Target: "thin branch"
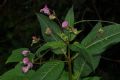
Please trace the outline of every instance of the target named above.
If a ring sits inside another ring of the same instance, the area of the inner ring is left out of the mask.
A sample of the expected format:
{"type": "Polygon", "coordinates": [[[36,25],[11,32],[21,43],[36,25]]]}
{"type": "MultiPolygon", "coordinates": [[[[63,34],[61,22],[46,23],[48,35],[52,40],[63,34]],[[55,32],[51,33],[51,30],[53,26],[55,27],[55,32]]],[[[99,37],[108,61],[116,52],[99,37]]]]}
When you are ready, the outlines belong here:
{"type": "Polygon", "coordinates": [[[44,56],[50,49],[49,48],[46,52],[45,50],[45,53],[34,60],[34,62],[38,60],[44,56]]]}
{"type": "Polygon", "coordinates": [[[105,60],[113,62],[120,63],[120,60],[115,60],[105,57],[102,56],[101,58],[105,60]]]}
{"type": "Polygon", "coordinates": [[[100,21],[101,22],[114,24],[118,24],[118,23],[110,21],[100,20],[83,20],[73,23],[75,24],[87,22],[96,22],[100,21]]]}
{"type": "Polygon", "coordinates": [[[79,56],[79,53],[77,53],[70,59],[73,60],[79,56]]]}

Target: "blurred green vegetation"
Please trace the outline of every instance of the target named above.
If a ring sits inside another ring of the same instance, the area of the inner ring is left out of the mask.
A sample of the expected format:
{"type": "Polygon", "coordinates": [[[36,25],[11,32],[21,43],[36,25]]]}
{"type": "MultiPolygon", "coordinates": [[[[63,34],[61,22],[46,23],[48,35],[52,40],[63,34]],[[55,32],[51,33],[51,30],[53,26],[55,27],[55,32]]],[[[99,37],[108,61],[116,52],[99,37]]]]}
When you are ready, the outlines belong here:
{"type": "MultiPolygon", "coordinates": [[[[2,74],[13,66],[14,65],[10,64],[5,65],[5,62],[8,57],[11,53],[12,50],[18,48],[22,47],[26,47],[30,48],[31,41],[32,39],[30,38],[34,35],[41,37],[41,35],[38,21],[35,14],[37,12],[39,12],[40,8],[41,8],[46,4],[52,9],[54,9],[56,13],[61,20],[63,20],[66,13],[71,6],[74,6],[75,16],[76,20],[89,19],[99,19],[103,20],[114,21],[120,23],[120,8],[119,10],[120,4],[119,6],[120,2],[119,0],[0,0],[0,74],[2,74]],[[10,67],[8,69],[8,66],[12,66],[10,67]]],[[[87,26],[83,24],[83,26],[75,25],[85,30],[82,35],[79,36],[83,37],[86,36],[93,26],[88,26],[89,24],[92,25],[92,23],[88,23],[88,25],[87,26]]],[[[107,74],[107,76],[112,74],[111,73],[115,71],[113,70],[109,70],[112,68],[115,68],[113,67],[109,67],[108,71],[109,72],[104,74],[103,77],[107,74]]],[[[113,75],[113,79],[112,77],[111,80],[119,80],[114,78],[115,77],[120,77],[118,76],[113,75]]],[[[120,76],[120,69],[115,70],[118,71],[117,75],[118,73],[120,76]]],[[[106,78],[105,80],[110,80],[110,78],[106,78]]],[[[120,64],[115,63],[119,66],[120,66],[120,64]]],[[[119,47],[118,47],[115,49],[120,48],[120,44],[119,47]]],[[[113,53],[115,53],[114,50],[113,53]]],[[[102,74],[101,72],[100,76],[102,74]]],[[[120,52],[119,50],[118,52],[120,52]]],[[[110,53],[109,51],[108,53],[110,53]]],[[[117,53],[116,55],[118,55],[117,53]]],[[[119,57],[118,59],[120,59],[119,57]]],[[[102,65],[104,65],[103,63],[102,65]]],[[[111,66],[111,63],[110,64],[111,66]]]]}

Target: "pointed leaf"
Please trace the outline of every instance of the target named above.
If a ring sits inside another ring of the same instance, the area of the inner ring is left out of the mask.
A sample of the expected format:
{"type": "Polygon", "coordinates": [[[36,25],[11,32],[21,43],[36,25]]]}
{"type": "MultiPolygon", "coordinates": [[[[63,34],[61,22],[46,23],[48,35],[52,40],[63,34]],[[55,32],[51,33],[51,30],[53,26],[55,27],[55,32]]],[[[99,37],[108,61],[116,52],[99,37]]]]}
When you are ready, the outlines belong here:
{"type": "Polygon", "coordinates": [[[74,14],[73,7],[71,7],[68,12],[65,18],[66,21],[68,21],[70,27],[74,27],[74,14]]]}
{"type": "MultiPolygon", "coordinates": [[[[86,64],[86,61],[84,59],[82,59],[80,55],[74,60],[74,72],[76,73],[77,71],[80,74],[79,76],[78,79],[80,76],[86,76],[89,75],[89,73],[90,73],[93,71],[89,66],[88,64],[86,64]],[[82,69],[82,71],[80,71],[82,67],[81,66],[84,64],[84,66],[83,67],[85,67],[82,69]]],[[[89,43],[92,42],[92,39],[96,37],[92,35],[96,35],[97,31],[101,28],[102,28],[102,24],[100,22],[98,24],[95,25],[95,27],[92,29],[92,31],[90,32],[90,34],[88,34],[89,36],[85,37],[85,39],[83,39],[83,41],[81,42],[81,45],[84,45],[86,47],[87,44],[89,43]]],[[[99,60],[100,60],[100,56],[93,56],[93,55],[91,55],[92,53],[88,51],[88,53],[89,55],[92,56],[92,61],[94,62],[92,64],[93,64],[93,69],[95,70],[99,63],[99,60]]],[[[73,48],[74,49],[74,48],[73,48]]],[[[86,48],[87,49],[87,48],[86,48]]],[[[75,49],[76,50],[76,49],[75,49]]]]}
{"type": "Polygon", "coordinates": [[[99,29],[102,28],[102,25],[99,21],[90,32],[82,41],[81,44],[84,44],[82,45],[86,46],[92,42],[94,42],[92,41],[96,39],[96,36],[95,36],[98,32],[99,29]],[[94,36],[93,37],[93,35],[94,35],[94,36]]]}
{"type": "Polygon", "coordinates": [[[58,80],[58,78],[59,78],[61,73],[62,73],[64,67],[64,63],[60,61],[51,61],[44,64],[44,65],[37,70],[30,80],[58,80]]]}
{"type": "Polygon", "coordinates": [[[20,53],[24,50],[29,50],[26,48],[22,48],[14,50],[13,50],[11,55],[10,56],[7,60],[6,63],[13,62],[19,62],[23,59],[23,55],[20,53]]]}
{"type": "MultiPolygon", "coordinates": [[[[98,23],[88,35],[81,43],[81,44],[85,46],[88,51],[91,56],[92,54],[94,61],[95,61],[94,64],[95,69],[99,63],[100,57],[101,56],[93,56],[94,55],[99,54],[105,50],[105,48],[111,44],[112,44],[116,43],[120,41],[120,26],[119,24],[115,24],[103,27],[100,26],[102,25],[98,23]]],[[[85,65],[84,70],[86,71],[83,71],[82,75],[85,76],[86,76],[91,72],[93,71],[85,65]],[[89,70],[86,70],[87,69],[89,70]]],[[[75,70],[79,70],[79,66],[80,67],[82,63],[78,62],[77,61],[78,58],[78,61],[80,61],[78,57],[77,59],[75,61],[75,66],[73,66],[77,69],[75,70]]],[[[83,62],[85,62],[84,60],[83,62]]]]}
{"type": "Polygon", "coordinates": [[[42,35],[45,41],[56,41],[60,40],[57,34],[61,33],[60,27],[54,22],[51,20],[46,16],[41,14],[36,14],[39,22],[40,23],[40,27],[41,29],[42,35]],[[46,35],[45,33],[47,29],[48,27],[52,32],[52,34],[50,35],[46,35]]]}
{"type": "MultiPolygon", "coordinates": [[[[61,33],[61,31],[60,26],[56,25],[58,24],[56,23],[51,20],[46,16],[41,14],[37,14],[37,17],[39,21],[41,30],[43,37],[46,42],[53,41],[62,41],[59,35],[57,35],[61,33]],[[46,35],[46,33],[45,33],[47,29],[48,27],[50,29],[52,33],[50,35],[46,35]]],[[[63,53],[63,51],[59,50],[54,50],[53,52],[57,54],[63,53]]]]}
{"type": "Polygon", "coordinates": [[[99,28],[94,31],[90,33],[91,35],[88,35],[86,38],[86,39],[83,40],[81,44],[82,44],[87,48],[91,55],[92,54],[99,54],[103,52],[107,47],[108,46],[111,44],[114,44],[120,42],[120,24],[112,24],[114,25],[109,25],[102,28],[99,28]],[[91,37],[91,40],[90,41],[86,41],[87,38],[87,37],[91,37]],[[93,32],[96,34],[92,34],[93,32]],[[99,31],[102,30],[102,32],[99,31]],[[92,37],[93,36],[95,37],[92,37]]]}

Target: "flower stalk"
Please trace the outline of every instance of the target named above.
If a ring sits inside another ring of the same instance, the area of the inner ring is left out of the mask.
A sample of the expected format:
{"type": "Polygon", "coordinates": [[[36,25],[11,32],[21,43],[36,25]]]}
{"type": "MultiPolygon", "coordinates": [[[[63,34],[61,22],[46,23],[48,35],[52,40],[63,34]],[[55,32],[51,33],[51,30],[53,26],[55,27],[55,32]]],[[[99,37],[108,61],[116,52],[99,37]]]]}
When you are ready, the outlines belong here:
{"type": "Polygon", "coordinates": [[[71,62],[72,62],[70,53],[70,49],[68,47],[68,70],[69,76],[69,80],[72,80],[72,67],[71,62]]]}

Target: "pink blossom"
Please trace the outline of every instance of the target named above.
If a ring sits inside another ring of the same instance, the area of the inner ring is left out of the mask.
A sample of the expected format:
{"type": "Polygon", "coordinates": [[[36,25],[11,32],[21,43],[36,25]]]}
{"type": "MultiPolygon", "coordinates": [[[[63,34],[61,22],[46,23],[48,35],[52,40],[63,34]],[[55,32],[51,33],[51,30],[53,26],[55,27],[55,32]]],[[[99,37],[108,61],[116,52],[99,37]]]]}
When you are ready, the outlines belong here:
{"type": "Polygon", "coordinates": [[[68,21],[63,21],[62,24],[62,28],[67,28],[68,26],[68,21]]]}
{"type": "Polygon", "coordinates": [[[50,10],[47,6],[46,4],[44,7],[45,8],[40,9],[40,12],[42,12],[48,15],[50,15],[50,10]]]}
{"type": "Polygon", "coordinates": [[[34,67],[32,66],[34,65],[30,62],[26,65],[30,68],[34,67]]]}
{"type": "Polygon", "coordinates": [[[23,66],[22,68],[22,72],[26,73],[27,72],[29,71],[29,67],[27,66],[23,66]]]}
{"type": "Polygon", "coordinates": [[[28,55],[30,51],[28,50],[23,50],[22,53],[25,57],[26,56],[28,55]]]}
{"type": "Polygon", "coordinates": [[[30,62],[28,57],[24,57],[26,58],[23,58],[23,62],[24,64],[28,64],[30,62]]]}

